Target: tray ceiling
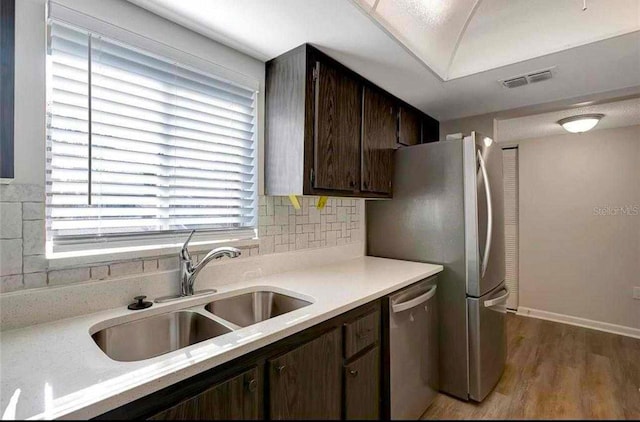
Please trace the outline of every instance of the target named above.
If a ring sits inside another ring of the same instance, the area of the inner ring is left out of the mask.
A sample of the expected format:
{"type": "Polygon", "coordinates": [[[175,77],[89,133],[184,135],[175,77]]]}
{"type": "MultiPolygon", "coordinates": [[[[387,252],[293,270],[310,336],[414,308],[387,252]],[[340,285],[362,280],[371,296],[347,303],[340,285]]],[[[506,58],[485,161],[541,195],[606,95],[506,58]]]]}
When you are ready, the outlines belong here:
{"type": "Polygon", "coordinates": [[[640,29],[640,3],[636,0],[586,0],[587,9],[583,11],[583,0],[372,0],[353,0],[368,14],[429,67],[444,81],[466,76],[635,31],[640,29]]]}

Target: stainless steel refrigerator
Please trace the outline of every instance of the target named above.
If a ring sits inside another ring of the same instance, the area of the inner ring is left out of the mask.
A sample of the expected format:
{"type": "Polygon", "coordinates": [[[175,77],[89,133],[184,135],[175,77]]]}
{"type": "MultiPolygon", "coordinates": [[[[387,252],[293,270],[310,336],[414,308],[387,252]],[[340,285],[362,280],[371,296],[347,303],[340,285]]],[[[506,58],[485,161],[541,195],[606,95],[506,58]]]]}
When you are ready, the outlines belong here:
{"type": "Polygon", "coordinates": [[[489,138],[475,132],[463,139],[451,140],[413,146],[396,151],[393,187],[393,199],[388,201],[366,201],[367,255],[442,264],[445,270],[438,276],[439,348],[439,369],[440,390],[464,400],[482,401],[497,383],[503,371],[506,357],[506,301],[509,293],[505,286],[505,273],[502,156],[501,148],[489,138]]]}

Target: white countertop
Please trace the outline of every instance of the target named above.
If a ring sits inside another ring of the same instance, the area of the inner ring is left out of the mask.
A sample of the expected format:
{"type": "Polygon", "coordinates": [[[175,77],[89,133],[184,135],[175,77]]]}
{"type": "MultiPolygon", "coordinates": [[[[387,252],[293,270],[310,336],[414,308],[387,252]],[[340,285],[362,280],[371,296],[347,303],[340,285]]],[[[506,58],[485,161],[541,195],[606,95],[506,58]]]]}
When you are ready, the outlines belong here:
{"type": "Polygon", "coordinates": [[[124,307],[9,331],[2,332],[0,342],[0,408],[3,418],[14,419],[91,418],[260,348],[442,271],[443,266],[371,257],[361,257],[356,259],[309,269],[276,274],[244,282],[220,286],[216,295],[159,304],[142,311],[129,311],[124,307]],[[204,305],[213,299],[266,288],[312,301],[311,305],[248,327],[150,359],[134,362],[116,362],[107,357],[92,340],[90,334],[105,327],[173,310],[204,305]]]}

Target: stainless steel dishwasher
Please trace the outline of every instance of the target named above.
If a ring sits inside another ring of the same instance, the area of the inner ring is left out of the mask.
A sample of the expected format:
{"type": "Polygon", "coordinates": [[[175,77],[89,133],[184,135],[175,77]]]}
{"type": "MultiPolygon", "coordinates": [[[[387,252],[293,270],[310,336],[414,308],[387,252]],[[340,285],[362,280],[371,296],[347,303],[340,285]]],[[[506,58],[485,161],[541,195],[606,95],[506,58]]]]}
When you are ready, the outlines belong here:
{"type": "Polygon", "coordinates": [[[438,389],[438,325],[436,288],[437,277],[432,277],[415,284],[390,296],[388,303],[389,381],[390,419],[419,419],[436,396],[438,389]]]}

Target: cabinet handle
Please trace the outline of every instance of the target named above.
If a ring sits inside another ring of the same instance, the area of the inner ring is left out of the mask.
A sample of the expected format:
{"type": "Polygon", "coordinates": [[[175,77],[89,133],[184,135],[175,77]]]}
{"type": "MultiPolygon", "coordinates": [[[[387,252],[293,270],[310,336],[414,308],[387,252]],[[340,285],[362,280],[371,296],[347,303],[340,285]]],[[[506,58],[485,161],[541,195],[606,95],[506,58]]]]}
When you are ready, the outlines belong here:
{"type": "Polygon", "coordinates": [[[257,382],[255,379],[251,379],[247,384],[247,387],[248,391],[253,393],[254,392],[257,390],[257,382]]]}
{"type": "Polygon", "coordinates": [[[280,365],[275,368],[277,373],[281,374],[285,369],[286,367],[286,365],[280,365]]]}
{"type": "Polygon", "coordinates": [[[349,372],[350,375],[354,377],[356,377],[358,375],[359,371],[357,370],[350,369],[349,372]]]}

